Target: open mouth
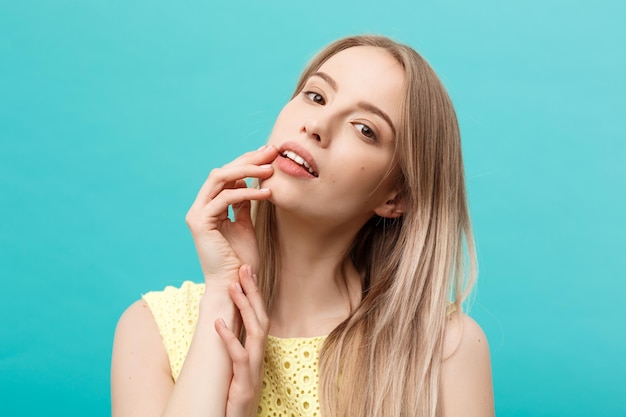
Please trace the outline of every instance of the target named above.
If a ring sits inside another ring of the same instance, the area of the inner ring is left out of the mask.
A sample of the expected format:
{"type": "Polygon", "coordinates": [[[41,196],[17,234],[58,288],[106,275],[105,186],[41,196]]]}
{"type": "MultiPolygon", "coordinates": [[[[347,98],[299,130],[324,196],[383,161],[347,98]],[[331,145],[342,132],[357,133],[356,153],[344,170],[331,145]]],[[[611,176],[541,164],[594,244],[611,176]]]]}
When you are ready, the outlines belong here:
{"type": "Polygon", "coordinates": [[[296,153],[290,150],[286,150],[281,153],[281,155],[286,158],[289,159],[302,167],[308,172],[315,177],[318,177],[318,174],[305,159],[296,153]]]}

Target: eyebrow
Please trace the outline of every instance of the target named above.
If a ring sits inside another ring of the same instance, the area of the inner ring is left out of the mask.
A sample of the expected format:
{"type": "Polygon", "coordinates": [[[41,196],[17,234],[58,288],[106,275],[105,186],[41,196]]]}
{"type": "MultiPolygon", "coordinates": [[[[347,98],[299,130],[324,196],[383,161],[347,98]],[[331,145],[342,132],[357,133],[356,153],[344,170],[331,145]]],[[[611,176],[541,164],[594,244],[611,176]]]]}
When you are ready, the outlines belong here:
{"type": "Polygon", "coordinates": [[[392,130],[393,136],[395,139],[396,133],[395,128],[389,116],[383,111],[377,107],[372,104],[365,102],[360,102],[356,105],[360,108],[364,110],[375,114],[385,120],[392,130]]]}
{"type": "Polygon", "coordinates": [[[325,81],[329,84],[334,91],[338,91],[338,86],[335,80],[327,74],[323,72],[319,72],[312,73],[310,77],[316,76],[323,79],[325,81]]]}
{"type": "MultiPolygon", "coordinates": [[[[377,115],[383,119],[390,127],[392,131],[394,138],[396,135],[396,131],[393,123],[390,118],[386,113],[376,106],[370,103],[361,101],[362,102],[357,103],[357,107],[377,115]]],[[[335,92],[339,89],[337,84],[335,80],[327,74],[319,71],[314,73],[310,77],[316,76],[326,81],[335,92]]]]}

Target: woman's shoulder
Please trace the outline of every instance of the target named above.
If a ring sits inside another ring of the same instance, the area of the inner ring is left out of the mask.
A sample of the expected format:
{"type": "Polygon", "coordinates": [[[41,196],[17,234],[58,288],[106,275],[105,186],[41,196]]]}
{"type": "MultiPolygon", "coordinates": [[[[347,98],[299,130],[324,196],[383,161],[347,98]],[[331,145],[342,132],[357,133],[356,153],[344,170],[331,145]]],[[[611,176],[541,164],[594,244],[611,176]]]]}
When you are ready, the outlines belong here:
{"type": "Polygon", "coordinates": [[[112,414],[117,415],[131,405],[127,398],[140,398],[145,395],[147,386],[159,392],[167,392],[171,389],[170,366],[167,354],[161,342],[159,331],[148,306],[144,300],[140,299],[129,306],[121,316],[116,327],[112,353],[111,372],[111,394],[113,407],[112,414]]]}
{"type": "Polygon", "coordinates": [[[189,315],[196,311],[200,299],[204,292],[205,288],[204,284],[199,284],[189,281],[185,281],[178,287],[168,286],[163,289],[158,291],[151,291],[142,295],[140,299],[132,303],[124,312],[119,319],[117,327],[118,331],[127,329],[129,333],[134,333],[139,330],[144,329],[148,331],[152,329],[158,330],[162,330],[164,320],[170,319],[178,321],[184,315],[189,315]]]}
{"type": "Polygon", "coordinates": [[[480,325],[468,315],[455,309],[451,309],[447,316],[444,332],[443,359],[444,361],[452,357],[461,348],[468,348],[472,347],[484,350],[488,353],[488,345],[486,336],[480,325]]]}
{"type": "Polygon", "coordinates": [[[199,303],[205,289],[205,285],[186,281],[178,287],[168,286],[159,291],[152,291],[145,294],[137,301],[130,305],[120,318],[116,332],[116,343],[127,344],[135,349],[145,349],[145,353],[157,357],[168,368],[168,372],[176,379],[181,369],[194,332],[198,317],[199,303]]]}
{"type": "Polygon", "coordinates": [[[444,333],[443,358],[441,379],[442,393],[442,403],[445,416],[493,416],[493,394],[489,346],[484,331],[472,318],[460,311],[449,314],[444,333]]]}

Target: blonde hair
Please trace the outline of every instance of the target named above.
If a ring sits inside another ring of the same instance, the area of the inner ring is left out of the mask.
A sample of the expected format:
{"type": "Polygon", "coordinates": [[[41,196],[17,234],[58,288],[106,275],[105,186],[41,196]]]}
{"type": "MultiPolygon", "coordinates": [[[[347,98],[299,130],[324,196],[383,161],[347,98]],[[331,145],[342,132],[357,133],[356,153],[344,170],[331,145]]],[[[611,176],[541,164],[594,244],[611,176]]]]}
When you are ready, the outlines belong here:
{"type": "MultiPolygon", "coordinates": [[[[353,243],[350,253],[353,262],[364,278],[361,304],[327,337],[320,354],[320,403],[323,416],[417,416],[430,417],[439,415],[439,388],[445,320],[451,307],[461,311],[461,304],[475,278],[475,253],[466,196],[459,130],[451,101],[435,73],[422,57],[411,48],[381,36],[356,36],[339,40],[324,48],[306,67],[295,90],[294,96],[300,92],[309,76],[333,55],[348,48],[359,46],[373,46],[385,49],[403,66],[405,73],[405,96],[402,103],[402,118],[396,138],[396,159],[400,169],[404,215],[394,220],[374,216],[363,226],[353,243]]],[[[273,304],[275,283],[278,278],[279,254],[273,206],[265,200],[255,208],[255,223],[262,259],[259,282],[269,310],[273,304]]]]}

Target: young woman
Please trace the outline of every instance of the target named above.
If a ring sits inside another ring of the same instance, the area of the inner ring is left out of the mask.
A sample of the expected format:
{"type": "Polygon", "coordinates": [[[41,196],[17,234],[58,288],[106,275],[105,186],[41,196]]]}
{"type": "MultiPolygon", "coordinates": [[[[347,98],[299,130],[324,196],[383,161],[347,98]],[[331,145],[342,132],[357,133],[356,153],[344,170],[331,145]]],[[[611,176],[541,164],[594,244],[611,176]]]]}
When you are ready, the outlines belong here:
{"type": "Polygon", "coordinates": [[[473,281],[474,251],[466,198],[458,125],[450,99],[432,69],[414,50],[383,37],[365,36],[342,39],[325,48],[306,68],[291,99],[279,114],[267,145],[211,172],[187,215],[204,275],[204,284],[184,283],[182,287],[147,294],[124,313],[116,330],[112,366],[113,416],[231,416],[405,416],[486,417],[494,414],[488,345],[481,328],[461,311],[461,303],[473,281]],[[245,178],[258,178],[259,187],[246,187],[245,178]],[[228,219],[228,207],[233,207],[234,219],[228,219]]]}

